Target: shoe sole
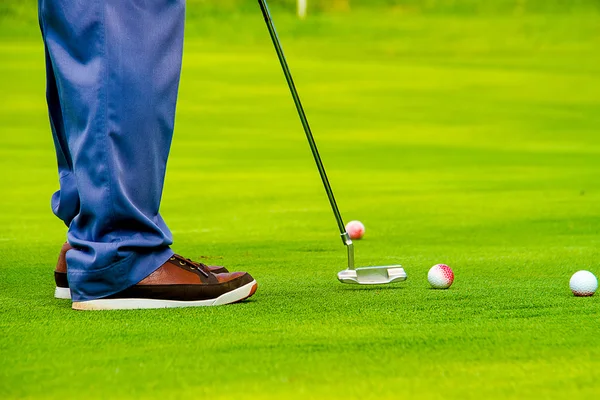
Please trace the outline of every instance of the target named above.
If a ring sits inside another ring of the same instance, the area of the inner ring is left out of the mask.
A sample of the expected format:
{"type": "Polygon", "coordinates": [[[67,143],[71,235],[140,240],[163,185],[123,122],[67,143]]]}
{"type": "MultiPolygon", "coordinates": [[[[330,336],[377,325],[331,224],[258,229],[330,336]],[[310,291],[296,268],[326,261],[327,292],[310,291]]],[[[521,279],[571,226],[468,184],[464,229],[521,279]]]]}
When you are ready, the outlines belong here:
{"type": "Polygon", "coordinates": [[[214,299],[191,301],[161,300],[157,299],[143,299],[137,298],[125,299],[99,299],[72,303],[72,308],[76,310],[111,310],[144,309],[173,308],[192,307],[215,306],[234,303],[242,301],[250,297],[256,292],[257,287],[257,283],[254,279],[253,281],[243,286],[226,293],[214,299]]]}

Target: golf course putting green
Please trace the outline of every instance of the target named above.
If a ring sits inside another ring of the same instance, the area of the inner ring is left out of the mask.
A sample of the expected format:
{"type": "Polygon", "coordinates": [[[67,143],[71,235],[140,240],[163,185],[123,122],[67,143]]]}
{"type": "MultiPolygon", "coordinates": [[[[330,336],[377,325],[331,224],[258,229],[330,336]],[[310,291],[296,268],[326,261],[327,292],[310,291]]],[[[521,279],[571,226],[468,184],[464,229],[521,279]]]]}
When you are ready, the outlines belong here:
{"type": "Polygon", "coordinates": [[[53,269],[67,229],[51,214],[50,195],[59,187],[44,94],[44,55],[34,9],[0,7],[0,188],[0,398],[297,399],[395,399],[596,398],[600,392],[600,297],[574,298],[569,289],[569,279],[576,270],[600,271],[600,13],[589,11],[562,13],[421,13],[397,9],[362,9],[341,13],[312,14],[303,22],[278,6],[271,10],[343,218],[363,221],[369,233],[355,243],[357,265],[401,264],[410,278],[405,283],[376,287],[341,285],[335,275],[346,266],[346,254],[258,6],[253,12],[203,14],[200,2],[189,2],[187,32],[174,140],[169,162],[161,212],[174,234],[174,251],[204,263],[250,272],[260,285],[254,297],[241,304],[211,308],[84,313],[71,310],[69,300],[54,300],[53,269]],[[450,265],[456,277],[449,290],[430,290],[426,272],[437,263],[450,265]]]}

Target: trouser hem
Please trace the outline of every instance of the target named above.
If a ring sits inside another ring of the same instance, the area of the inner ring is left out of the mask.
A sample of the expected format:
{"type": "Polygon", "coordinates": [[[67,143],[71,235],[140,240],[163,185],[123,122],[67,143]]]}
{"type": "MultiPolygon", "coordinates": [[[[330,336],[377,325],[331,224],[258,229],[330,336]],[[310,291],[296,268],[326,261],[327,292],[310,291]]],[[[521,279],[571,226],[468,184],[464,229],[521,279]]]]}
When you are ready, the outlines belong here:
{"type": "Polygon", "coordinates": [[[112,295],[128,288],[138,283],[156,270],[166,262],[174,253],[169,247],[164,247],[159,250],[148,253],[133,253],[116,263],[98,270],[77,270],[69,267],[68,274],[69,284],[73,301],[83,301],[102,298],[112,295]]]}

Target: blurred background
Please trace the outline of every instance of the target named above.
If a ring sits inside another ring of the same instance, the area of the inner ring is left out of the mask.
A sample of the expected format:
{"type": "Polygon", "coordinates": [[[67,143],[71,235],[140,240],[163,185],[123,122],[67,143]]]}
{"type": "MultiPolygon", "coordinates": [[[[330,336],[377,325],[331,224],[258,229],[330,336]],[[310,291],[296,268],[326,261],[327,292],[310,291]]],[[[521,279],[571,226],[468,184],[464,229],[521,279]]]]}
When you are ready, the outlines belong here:
{"type": "MultiPolygon", "coordinates": [[[[347,219],[370,218],[381,225],[378,233],[394,232],[403,246],[447,243],[449,239],[490,241],[484,235],[456,234],[459,226],[474,228],[488,218],[500,223],[520,215],[528,221],[533,210],[552,219],[568,193],[589,193],[589,187],[598,187],[596,157],[600,119],[600,0],[309,0],[305,2],[270,0],[273,18],[338,199],[347,219]],[[386,221],[402,221],[403,230],[392,224],[386,221]],[[560,190],[553,198],[546,189],[560,190]]],[[[192,244],[196,238],[183,235],[188,220],[211,232],[211,240],[226,240],[230,228],[258,241],[281,240],[290,229],[315,231],[315,242],[329,237],[336,244],[334,227],[298,118],[256,1],[248,0],[188,0],[186,36],[175,136],[167,177],[163,210],[181,244],[192,244]],[[213,196],[188,196],[177,187],[196,187],[213,196]],[[267,233],[255,229],[256,223],[269,228],[267,233]],[[191,217],[180,210],[200,210],[191,217]],[[288,199],[299,206],[284,205],[288,199]]],[[[37,25],[35,0],[3,0],[0,4],[0,124],[4,167],[20,164],[19,173],[3,177],[4,208],[19,212],[35,226],[52,227],[55,237],[65,234],[48,210],[48,197],[56,188],[55,164],[45,105],[43,51],[37,25]]],[[[580,213],[597,208],[590,195],[578,198],[580,213]]],[[[27,228],[47,241],[47,231],[27,228]]],[[[565,232],[546,220],[548,229],[565,232]]]]}

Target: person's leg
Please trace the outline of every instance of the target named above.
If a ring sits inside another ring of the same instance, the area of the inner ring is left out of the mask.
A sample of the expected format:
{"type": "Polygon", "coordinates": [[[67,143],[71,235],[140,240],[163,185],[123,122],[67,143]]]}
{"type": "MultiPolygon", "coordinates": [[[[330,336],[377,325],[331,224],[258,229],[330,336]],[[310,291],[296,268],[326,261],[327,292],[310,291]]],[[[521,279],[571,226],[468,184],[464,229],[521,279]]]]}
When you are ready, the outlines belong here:
{"type": "Polygon", "coordinates": [[[46,70],[46,95],[51,129],[56,152],[59,176],[60,189],[53,194],[51,203],[54,214],[58,217],[68,226],[79,211],[79,198],[73,173],[71,156],[68,148],[66,135],[64,129],[63,118],[58,89],[52,65],[45,41],[45,35],[43,25],[40,17],[40,26],[45,48],[46,70]]]}
{"type": "MultiPolygon", "coordinates": [[[[111,295],[137,283],[161,266],[173,254],[169,247],[172,242],[171,235],[159,212],[166,165],[173,132],[174,114],[181,66],[184,18],[184,0],[155,0],[150,2],[131,0],[40,0],[40,15],[52,73],[56,81],[63,126],[79,201],[78,211],[70,223],[68,238],[74,249],[66,253],[73,301],[87,300],[111,295]]],[[[63,148],[60,140],[56,149],[63,148]]],[[[68,165],[69,156],[63,154],[68,165]]]]}

